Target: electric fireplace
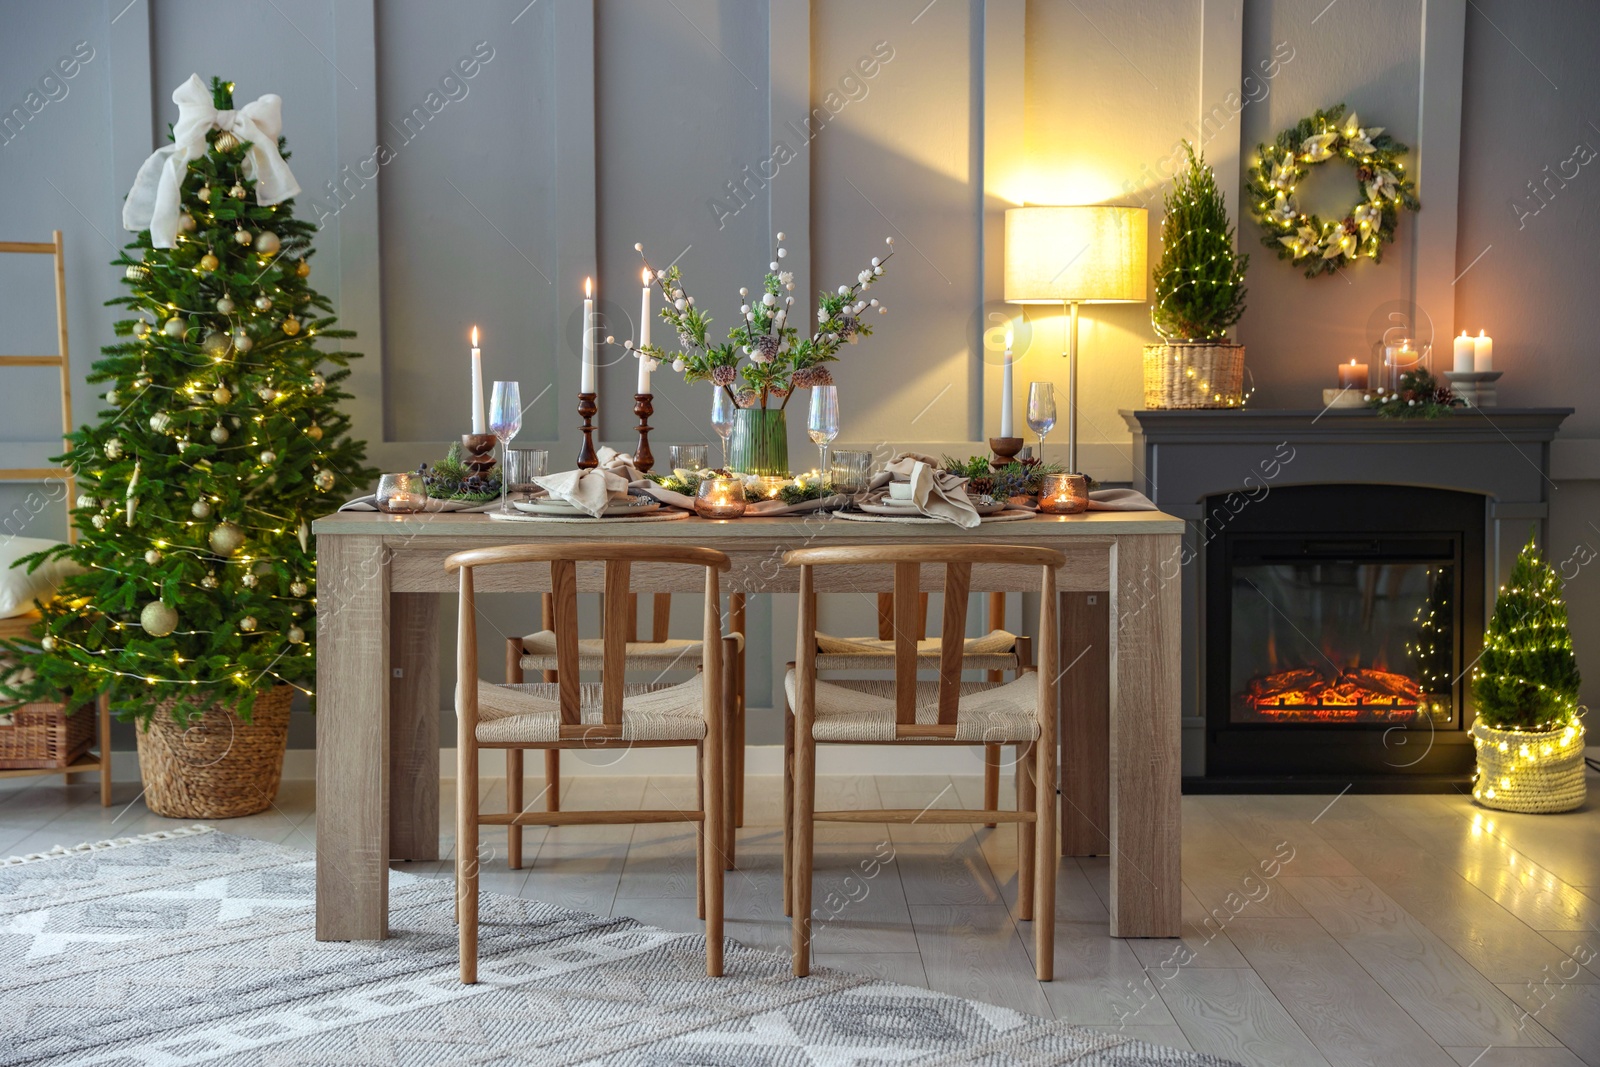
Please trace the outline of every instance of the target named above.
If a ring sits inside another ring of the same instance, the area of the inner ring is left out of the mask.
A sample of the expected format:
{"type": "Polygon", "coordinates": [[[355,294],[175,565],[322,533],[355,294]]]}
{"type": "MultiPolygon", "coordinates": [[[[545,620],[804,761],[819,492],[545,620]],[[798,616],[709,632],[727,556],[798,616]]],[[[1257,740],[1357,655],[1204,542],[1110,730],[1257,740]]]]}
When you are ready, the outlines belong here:
{"type": "Polygon", "coordinates": [[[1239,778],[1240,784],[1330,786],[1440,782],[1469,774],[1473,753],[1462,730],[1469,722],[1467,649],[1478,646],[1483,616],[1484,502],[1481,496],[1444,490],[1386,486],[1318,485],[1279,487],[1250,502],[1237,494],[1207,500],[1206,652],[1207,778],[1239,778]]]}

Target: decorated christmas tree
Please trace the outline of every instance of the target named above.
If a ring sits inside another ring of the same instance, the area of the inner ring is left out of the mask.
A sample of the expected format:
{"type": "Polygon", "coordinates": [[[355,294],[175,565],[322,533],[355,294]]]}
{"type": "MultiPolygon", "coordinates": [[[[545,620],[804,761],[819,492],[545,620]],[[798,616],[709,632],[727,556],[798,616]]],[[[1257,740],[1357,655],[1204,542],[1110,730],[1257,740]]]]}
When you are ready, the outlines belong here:
{"type": "Polygon", "coordinates": [[[1192,144],[1185,142],[1187,161],[1165,199],[1161,254],[1154,270],[1154,297],[1151,310],[1152,326],[1166,340],[1221,340],[1242,315],[1246,293],[1244,279],[1249,257],[1235,252],[1233,227],[1212,169],[1197,155],[1192,144]]]}
{"type": "Polygon", "coordinates": [[[36,639],[14,643],[8,652],[33,668],[32,681],[8,685],[12,697],[64,700],[73,708],[109,691],[114,711],[123,718],[145,718],[167,701],[180,722],[216,703],[248,717],[257,692],[285,682],[310,693],[314,679],[315,561],[309,523],[373,478],[339,408],[350,352],[318,350],[318,341],[353,336],[335,328],[331,304],[310,287],[313,225],[293,218],[294,183],[279,134],[278,98],[269,96],[233,113],[232,85],[193,78],[173,96],[181,106],[171,145],[150,157],[129,196],[124,224],[145,227],[117,260],[130,293],[108,302],[129,310],[87,380],[107,385],[98,421],[71,434],[64,461],[79,485],[72,517],[79,543],[54,547],[28,560],[67,559],[83,568],[47,603],[36,639]]]}
{"type": "Polygon", "coordinates": [[[1473,678],[1478,720],[1497,729],[1547,730],[1571,724],[1575,714],[1580,683],[1559,575],[1540,557],[1532,537],[1518,555],[1508,587],[1502,587],[1484,639],[1484,651],[1476,665],[1473,678]]]}

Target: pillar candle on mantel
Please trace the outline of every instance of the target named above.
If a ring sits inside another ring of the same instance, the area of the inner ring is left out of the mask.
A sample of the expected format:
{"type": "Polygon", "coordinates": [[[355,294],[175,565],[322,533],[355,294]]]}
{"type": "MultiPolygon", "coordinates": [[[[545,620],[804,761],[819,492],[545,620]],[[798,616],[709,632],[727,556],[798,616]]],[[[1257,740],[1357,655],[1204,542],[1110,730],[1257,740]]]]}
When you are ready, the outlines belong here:
{"type": "Polygon", "coordinates": [[[1344,389],[1350,389],[1363,390],[1367,389],[1369,380],[1369,367],[1365,364],[1358,364],[1353,358],[1348,364],[1342,364],[1337,368],[1338,374],[1339,386],[1344,389]]]}
{"type": "Polygon", "coordinates": [[[1478,337],[1474,339],[1474,351],[1473,370],[1480,373],[1493,371],[1492,354],[1493,341],[1481,329],[1478,337]]]}
{"type": "Polygon", "coordinates": [[[1455,338],[1453,344],[1453,362],[1452,371],[1456,373],[1466,373],[1474,371],[1476,342],[1464,329],[1459,337],[1455,338]]]}
{"type": "Polygon", "coordinates": [[[595,361],[593,339],[593,315],[592,278],[585,278],[585,295],[583,303],[583,326],[581,348],[582,359],[580,393],[595,393],[595,361]]]}
{"type": "Polygon", "coordinates": [[[1013,343],[1014,337],[1012,328],[1008,325],[1005,335],[1005,341],[999,434],[1001,438],[1013,437],[1013,343]]]}
{"type": "Polygon", "coordinates": [[[647,267],[642,273],[643,286],[638,358],[639,363],[636,393],[647,394],[651,392],[650,370],[651,362],[650,357],[644,352],[644,348],[651,343],[651,272],[647,267]]]}
{"type": "Polygon", "coordinates": [[[478,341],[478,328],[474,325],[471,332],[471,418],[472,434],[482,434],[486,432],[486,426],[481,358],[481,351],[478,341]]]}

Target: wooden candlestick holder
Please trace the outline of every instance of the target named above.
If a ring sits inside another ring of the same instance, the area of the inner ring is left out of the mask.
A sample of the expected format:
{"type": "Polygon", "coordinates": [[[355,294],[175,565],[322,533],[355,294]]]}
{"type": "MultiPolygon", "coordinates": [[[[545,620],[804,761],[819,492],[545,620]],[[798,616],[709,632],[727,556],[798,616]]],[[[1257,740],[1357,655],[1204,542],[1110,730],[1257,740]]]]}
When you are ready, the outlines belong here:
{"type": "Polygon", "coordinates": [[[495,466],[496,462],[493,451],[497,439],[493,434],[483,433],[462,434],[460,440],[466,454],[462,461],[473,473],[482,477],[487,477],[495,466]]]}
{"type": "Polygon", "coordinates": [[[653,414],[653,393],[639,393],[634,396],[635,402],[633,411],[640,421],[637,427],[638,441],[634,454],[636,469],[643,473],[649,473],[653,467],[654,459],[648,438],[651,428],[649,424],[649,416],[653,414]]]}
{"type": "Polygon", "coordinates": [[[579,393],[578,413],[584,420],[581,429],[583,439],[577,459],[576,465],[578,469],[592,469],[598,467],[598,459],[592,438],[595,427],[592,421],[598,410],[596,399],[597,394],[593,392],[579,393]]]}
{"type": "Polygon", "coordinates": [[[994,456],[990,462],[992,468],[999,469],[1015,461],[1024,443],[1023,439],[1018,437],[997,437],[989,439],[989,445],[994,456]]]}

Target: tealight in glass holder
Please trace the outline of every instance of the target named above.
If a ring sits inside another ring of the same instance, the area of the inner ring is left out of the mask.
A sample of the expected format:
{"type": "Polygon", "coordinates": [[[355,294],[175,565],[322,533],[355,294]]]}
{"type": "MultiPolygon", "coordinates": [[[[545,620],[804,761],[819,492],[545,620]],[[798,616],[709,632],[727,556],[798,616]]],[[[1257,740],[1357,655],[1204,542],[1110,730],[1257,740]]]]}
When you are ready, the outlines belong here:
{"type": "Polygon", "coordinates": [[[700,517],[710,519],[732,519],[741,517],[745,514],[746,506],[743,480],[736,477],[708,477],[701,480],[696,493],[695,510],[700,517]]]}
{"type": "Polygon", "coordinates": [[[831,453],[830,479],[836,492],[851,495],[866,492],[871,480],[873,463],[873,453],[866,451],[839,450],[831,453]]]}
{"type": "Polygon", "coordinates": [[[1039,508],[1041,512],[1053,514],[1078,514],[1086,511],[1088,507],[1088,483],[1085,475],[1070,473],[1051,473],[1044,477],[1039,497],[1039,508]]]}
{"type": "Polygon", "coordinates": [[[425,509],[427,496],[419,475],[411,472],[381,474],[375,498],[375,505],[379,511],[394,514],[406,514],[419,512],[425,509]]]}

